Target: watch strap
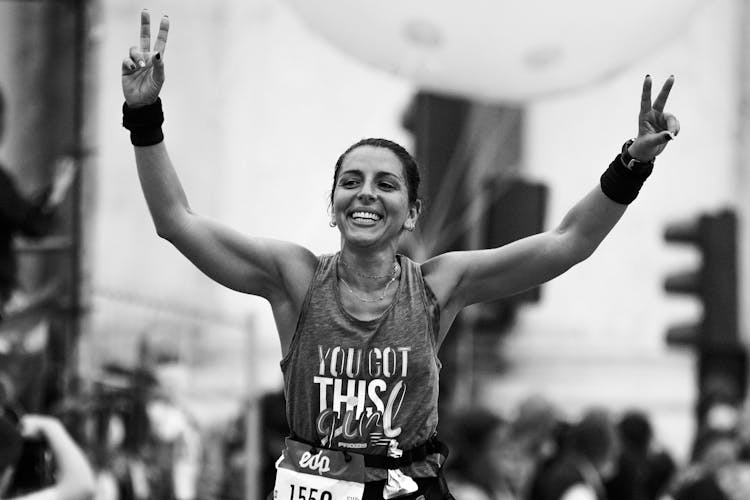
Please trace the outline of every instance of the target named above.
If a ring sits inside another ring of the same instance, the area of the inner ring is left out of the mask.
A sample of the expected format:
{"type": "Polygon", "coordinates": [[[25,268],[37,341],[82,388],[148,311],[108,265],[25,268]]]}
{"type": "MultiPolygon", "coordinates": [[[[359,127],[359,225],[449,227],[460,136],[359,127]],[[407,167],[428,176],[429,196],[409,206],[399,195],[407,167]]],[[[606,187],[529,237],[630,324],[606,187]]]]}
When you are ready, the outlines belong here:
{"type": "Polygon", "coordinates": [[[647,169],[653,169],[654,163],[654,159],[647,161],[641,161],[634,158],[628,151],[629,147],[634,143],[635,139],[630,139],[623,144],[621,152],[620,159],[623,165],[630,170],[637,171],[647,169]]]}

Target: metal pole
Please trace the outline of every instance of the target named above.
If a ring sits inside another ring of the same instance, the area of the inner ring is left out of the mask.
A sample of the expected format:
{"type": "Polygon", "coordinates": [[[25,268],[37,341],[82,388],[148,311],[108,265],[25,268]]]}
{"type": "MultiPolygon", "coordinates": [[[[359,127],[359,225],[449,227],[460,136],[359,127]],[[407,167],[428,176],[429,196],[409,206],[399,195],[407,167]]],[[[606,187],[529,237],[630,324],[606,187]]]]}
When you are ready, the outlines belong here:
{"type": "Polygon", "coordinates": [[[747,29],[750,18],[750,0],[739,0],[737,21],[738,47],[737,75],[738,79],[738,104],[735,170],[734,174],[735,182],[735,199],[737,200],[739,216],[738,225],[738,266],[739,322],[740,338],[746,342],[750,341],[750,282],[750,267],[745,257],[750,253],[750,195],[750,174],[749,170],[750,158],[750,33],[747,29]]]}
{"type": "Polygon", "coordinates": [[[261,495],[265,493],[260,491],[260,453],[261,449],[260,442],[262,438],[260,411],[260,392],[257,382],[259,378],[255,360],[258,350],[257,333],[257,324],[252,316],[248,318],[246,331],[247,337],[246,345],[247,349],[246,357],[247,361],[247,377],[245,419],[245,500],[261,499],[261,495]]]}
{"type": "MultiPolygon", "coordinates": [[[[88,23],[88,0],[73,1],[75,34],[74,45],[73,122],[74,130],[72,154],[78,170],[71,192],[71,216],[70,227],[71,247],[68,257],[69,279],[69,302],[66,316],[67,322],[66,335],[67,373],[69,382],[73,371],[78,364],[76,347],[80,334],[82,306],[82,267],[81,263],[83,206],[82,183],[85,163],[86,139],[85,135],[87,82],[88,59],[87,55],[88,23]]],[[[66,383],[66,393],[68,388],[66,383]]]]}

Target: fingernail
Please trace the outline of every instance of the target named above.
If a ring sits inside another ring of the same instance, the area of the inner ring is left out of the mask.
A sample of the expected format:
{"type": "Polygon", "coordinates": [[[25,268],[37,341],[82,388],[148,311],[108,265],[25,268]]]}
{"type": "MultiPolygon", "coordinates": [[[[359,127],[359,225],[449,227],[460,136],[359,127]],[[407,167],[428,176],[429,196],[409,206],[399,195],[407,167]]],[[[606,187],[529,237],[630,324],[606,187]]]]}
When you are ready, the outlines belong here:
{"type": "Polygon", "coordinates": [[[646,78],[650,78],[650,74],[646,74],[646,78]]]}
{"type": "Polygon", "coordinates": [[[158,51],[155,55],[155,58],[158,60],[160,60],[161,57],[159,52],[158,51]]]}
{"type": "Polygon", "coordinates": [[[143,60],[139,60],[138,62],[138,66],[142,68],[144,68],[146,65],[144,61],[143,60]]]}

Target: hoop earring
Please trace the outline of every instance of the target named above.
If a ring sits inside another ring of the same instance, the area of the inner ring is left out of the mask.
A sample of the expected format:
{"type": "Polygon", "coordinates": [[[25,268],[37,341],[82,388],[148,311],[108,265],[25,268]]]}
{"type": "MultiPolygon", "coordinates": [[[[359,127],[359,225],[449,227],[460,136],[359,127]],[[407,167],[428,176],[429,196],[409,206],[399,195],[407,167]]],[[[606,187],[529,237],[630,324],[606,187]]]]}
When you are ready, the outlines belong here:
{"type": "Polygon", "coordinates": [[[412,224],[408,224],[403,227],[407,230],[407,231],[412,232],[415,230],[415,226],[412,224]]]}
{"type": "Polygon", "coordinates": [[[329,221],[329,226],[332,228],[336,227],[337,224],[336,224],[335,220],[331,219],[333,220],[329,221]]]}

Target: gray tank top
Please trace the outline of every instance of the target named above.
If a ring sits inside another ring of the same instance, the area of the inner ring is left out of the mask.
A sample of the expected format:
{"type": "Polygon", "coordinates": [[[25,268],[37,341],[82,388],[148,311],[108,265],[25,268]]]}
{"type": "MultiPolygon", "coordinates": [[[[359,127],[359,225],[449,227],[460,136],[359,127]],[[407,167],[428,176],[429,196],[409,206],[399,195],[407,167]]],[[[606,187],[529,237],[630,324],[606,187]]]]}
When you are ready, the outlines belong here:
{"type": "MultiPolygon", "coordinates": [[[[434,434],[437,426],[438,377],[441,365],[437,357],[438,309],[434,296],[424,282],[419,265],[404,256],[397,255],[402,272],[397,291],[391,304],[379,318],[364,322],[347,313],[342,306],[338,281],[338,254],[319,256],[318,265],[304,302],[289,351],[281,362],[287,405],[287,417],[293,434],[307,441],[331,448],[366,454],[386,455],[391,440],[395,439],[403,451],[423,443],[434,434]]],[[[417,463],[408,468],[416,476],[434,475],[436,464],[417,463]]]]}

